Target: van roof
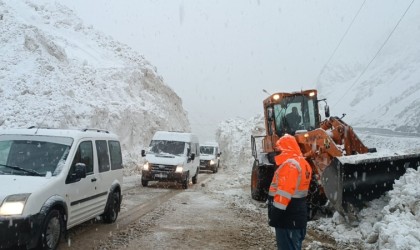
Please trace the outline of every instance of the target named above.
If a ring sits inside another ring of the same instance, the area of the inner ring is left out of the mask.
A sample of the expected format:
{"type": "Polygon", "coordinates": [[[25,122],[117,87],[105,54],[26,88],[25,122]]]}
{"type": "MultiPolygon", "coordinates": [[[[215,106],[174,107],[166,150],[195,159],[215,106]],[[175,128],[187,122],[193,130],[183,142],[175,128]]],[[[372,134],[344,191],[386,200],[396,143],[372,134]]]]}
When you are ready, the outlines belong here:
{"type": "Polygon", "coordinates": [[[118,140],[118,136],[105,130],[99,129],[65,129],[43,128],[32,127],[25,129],[18,128],[6,129],[0,129],[0,135],[36,135],[53,136],[70,137],[76,139],[90,137],[100,137],[109,139],[118,140]]]}
{"type": "Polygon", "coordinates": [[[199,145],[202,146],[206,146],[219,147],[219,144],[216,142],[206,142],[199,145]]]}
{"type": "Polygon", "coordinates": [[[166,140],[173,141],[192,142],[197,142],[198,144],[198,138],[195,134],[191,133],[183,132],[163,131],[156,131],[152,139],[153,140],[166,140]]]}

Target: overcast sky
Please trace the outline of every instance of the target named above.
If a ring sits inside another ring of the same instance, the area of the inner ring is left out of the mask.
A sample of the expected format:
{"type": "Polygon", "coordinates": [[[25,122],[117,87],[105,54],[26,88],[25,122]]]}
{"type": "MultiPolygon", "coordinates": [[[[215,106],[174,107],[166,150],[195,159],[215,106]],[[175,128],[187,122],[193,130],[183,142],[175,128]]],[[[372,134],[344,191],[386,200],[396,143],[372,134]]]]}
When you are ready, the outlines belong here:
{"type": "MultiPolygon", "coordinates": [[[[261,0],[128,0],[121,1],[100,0],[60,0],[76,11],[86,24],[91,24],[97,29],[132,47],[144,55],[156,68],[165,81],[183,100],[183,105],[189,115],[193,131],[200,135],[201,141],[212,139],[217,125],[224,120],[236,117],[249,118],[262,113],[262,100],[268,96],[261,89],[271,92],[294,91],[307,88],[316,88],[318,76],[356,14],[362,6],[359,16],[337,53],[337,57],[352,61],[356,52],[377,45],[378,39],[369,38],[376,32],[385,36],[392,25],[410,1],[351,0],[295,1],[261,0]],[[378,14],[386,12],[391,15],[385,20],[375,18],[378,14]],[[372,24],[373,29],[360,29],[362,21],[372,24]]],[[[333,64],[336,58],[329,63],[333,64]]]]}

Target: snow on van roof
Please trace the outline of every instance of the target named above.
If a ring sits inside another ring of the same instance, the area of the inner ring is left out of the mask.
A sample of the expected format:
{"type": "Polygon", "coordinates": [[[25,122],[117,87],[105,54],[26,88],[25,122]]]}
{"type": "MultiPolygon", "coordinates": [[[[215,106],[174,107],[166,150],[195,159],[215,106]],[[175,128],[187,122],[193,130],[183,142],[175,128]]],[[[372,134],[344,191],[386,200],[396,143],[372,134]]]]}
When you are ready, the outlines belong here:
{"type": "Polygon", "coordinates": [[[204,142],[206,143],[201,143],[200,146],[206,146],[219,147],[219,144],[216,142],[204,142]]]}
{"type": "Polygon", "coordinates": [[[154,135],[152,139],[153,140],[164,140],[171,141],[196,142],[198,143],[198,138],[195,134],[191,133],[184,132],[164,131],[157,131],[154,135]]]}
{"type": "Polygon", "coordinates": [[[96,137],[110,138],[111,139],[118,140],[118,137],[114,134],[108,131],[100,129],[64,129],[46,128],[42,128],[33,127],[25,129],[23,128],[0,129],[0,136],[5,134],[10,135],[35,135],[56,136],[69,137],[77,139],[77,138],[96,137]]]}

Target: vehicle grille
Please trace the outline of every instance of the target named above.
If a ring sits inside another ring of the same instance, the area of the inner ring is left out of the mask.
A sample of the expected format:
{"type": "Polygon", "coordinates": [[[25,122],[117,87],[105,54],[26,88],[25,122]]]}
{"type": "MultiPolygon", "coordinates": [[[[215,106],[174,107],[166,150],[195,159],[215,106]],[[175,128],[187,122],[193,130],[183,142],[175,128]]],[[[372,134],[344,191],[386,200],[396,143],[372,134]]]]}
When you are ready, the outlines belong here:
{"type": "Polygon", "coordinates": [[[176,168],[176,166],[172,165],[153,164],[151,166],[151,171],[169,172],[175,172],[176,168]]]}
{"type": "Polygon", "coordinates": [[[200,160],[200,165],[204,165],[202,166],[207,165],[208,165],[210,161],[208,160],[200,160]]]}

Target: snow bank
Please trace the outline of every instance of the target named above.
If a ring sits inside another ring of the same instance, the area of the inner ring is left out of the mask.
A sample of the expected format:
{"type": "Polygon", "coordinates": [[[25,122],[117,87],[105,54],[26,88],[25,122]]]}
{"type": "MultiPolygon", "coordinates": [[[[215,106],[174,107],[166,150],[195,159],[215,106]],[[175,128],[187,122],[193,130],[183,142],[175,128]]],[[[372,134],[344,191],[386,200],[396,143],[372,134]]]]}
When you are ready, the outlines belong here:
{"type": "Polygon", "coordinates": [[[165,84],[152,65],[141,55],[124,45],[84,25],[82,21],[74,15],[72,10],[60,4],[48,1],[0,1],[0,31],[1,35],[0,44],[0,83],[0,128],[39,126],[58,128],[102,128],[117,133],[121,139],[125,163],[131,169],[142,160],[139,153],[148,143],[156,130],[168,130],[189,131],[190,127],[186,112],[182,106],[182,100],[165,84]]]}

